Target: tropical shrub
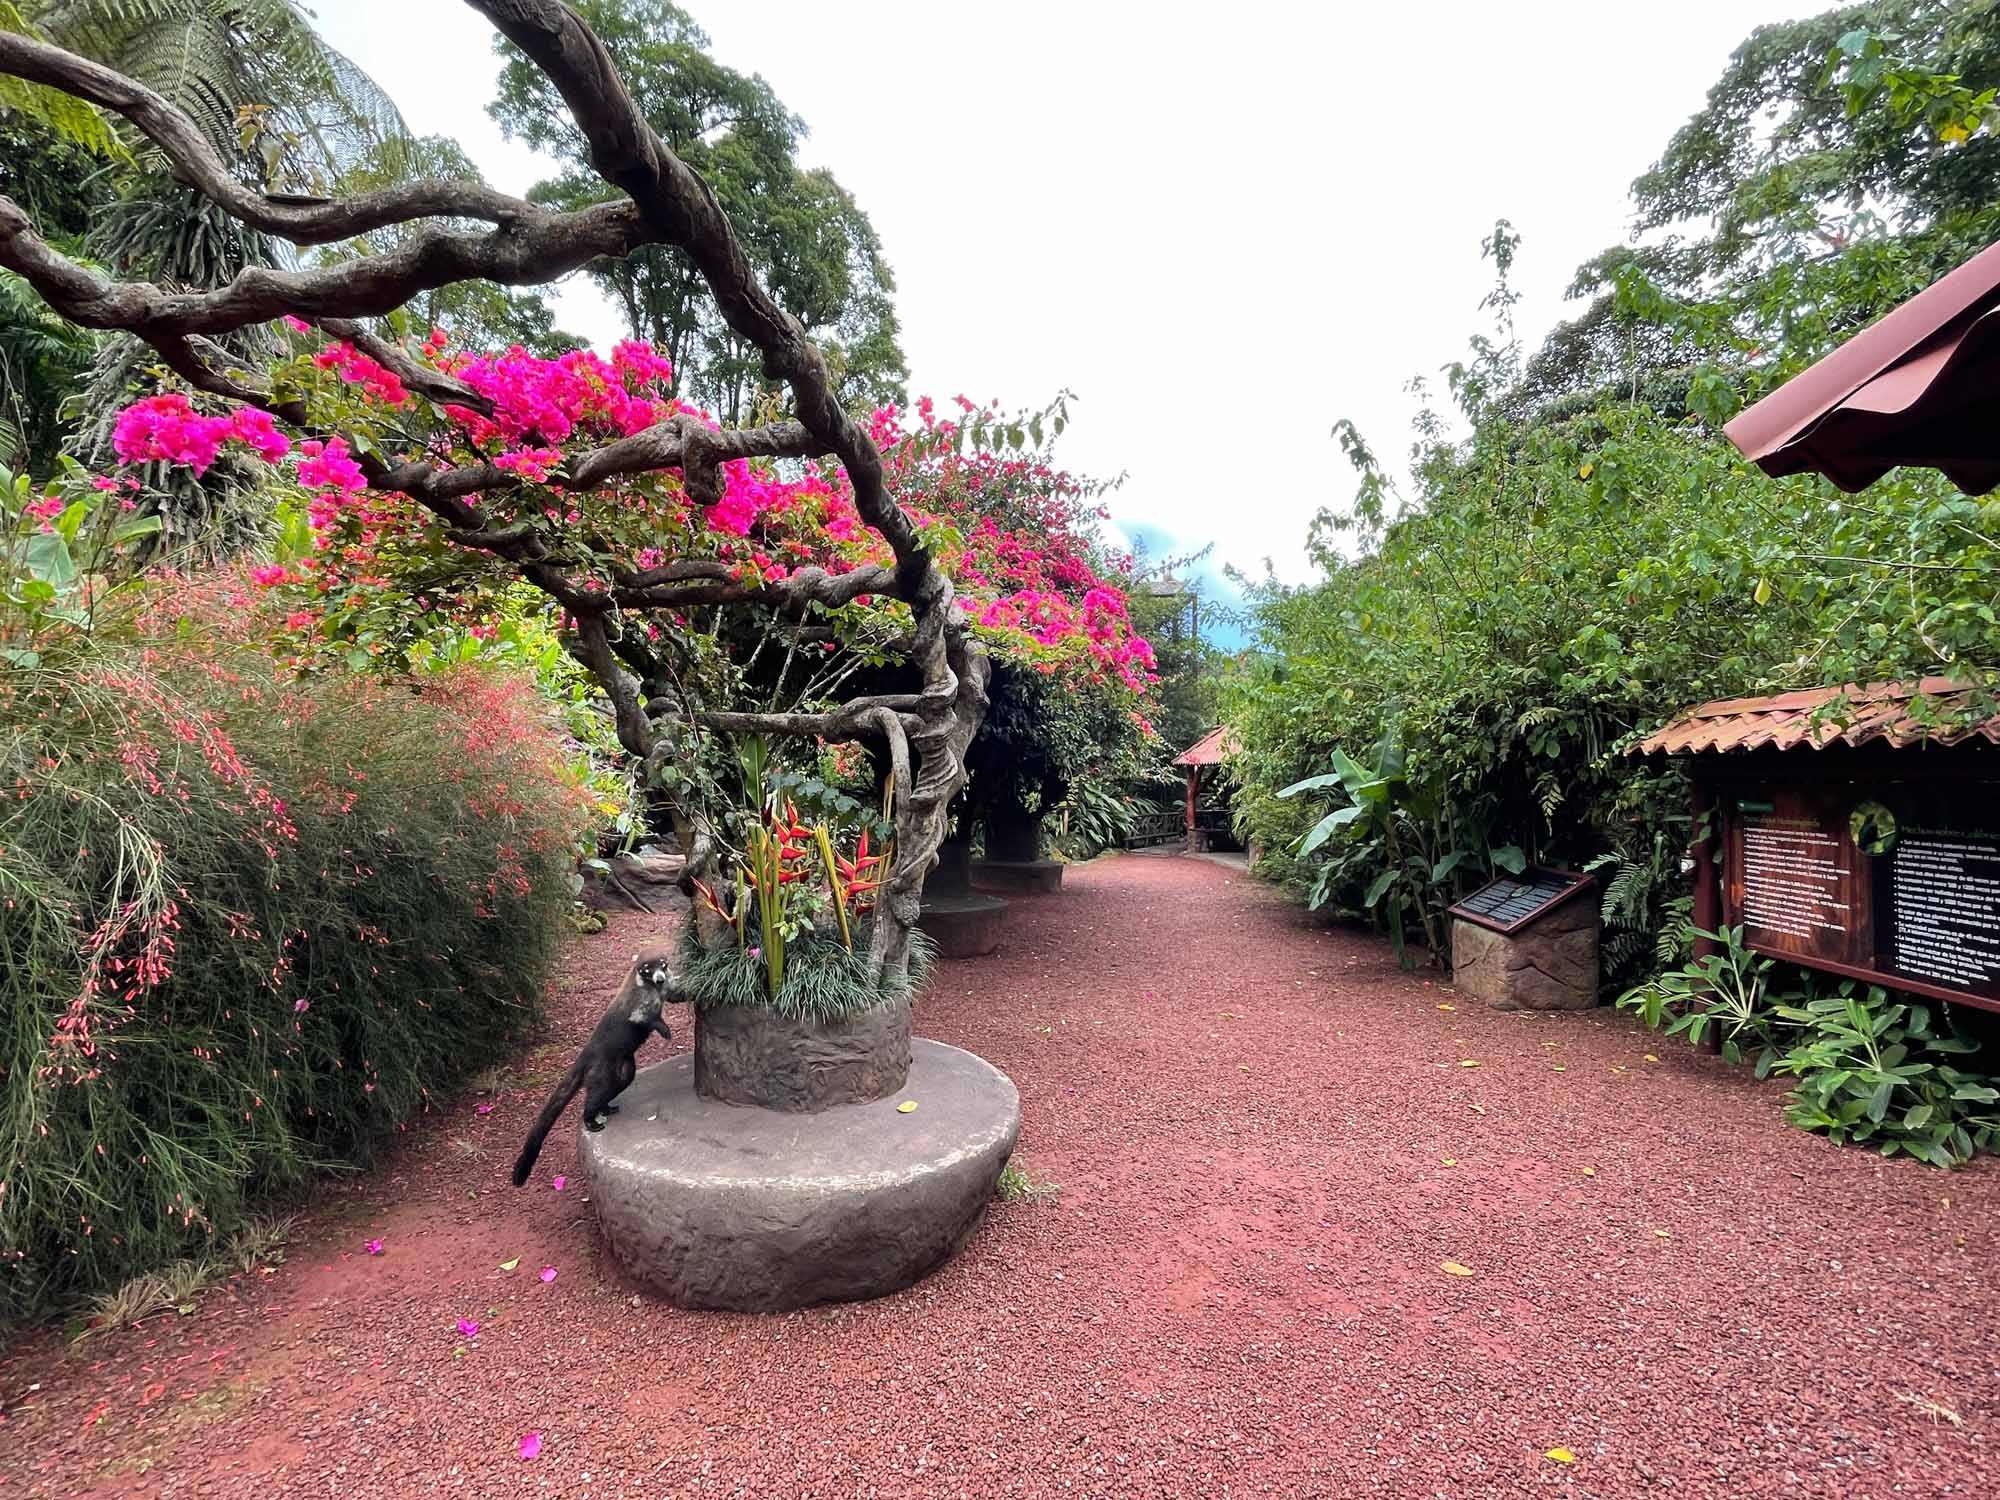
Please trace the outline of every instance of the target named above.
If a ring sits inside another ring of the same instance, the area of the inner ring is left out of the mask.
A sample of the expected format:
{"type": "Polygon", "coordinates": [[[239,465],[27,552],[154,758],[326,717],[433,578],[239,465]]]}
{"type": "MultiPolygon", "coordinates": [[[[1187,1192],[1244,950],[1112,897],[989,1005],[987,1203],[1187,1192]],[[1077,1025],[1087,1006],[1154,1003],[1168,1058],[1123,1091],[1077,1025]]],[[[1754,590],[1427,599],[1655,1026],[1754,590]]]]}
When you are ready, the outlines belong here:
{"type": "Polygon", "coordinates": [[[2000,1150],[2000,1087],[1978,1066],[1981,1044],[1957,1034],[1928,1004],[1895,999],[1879,986],[1860,987],[1850,979],[1835,984],[1757,954],[1744,945],[1741,926],[1706,932],[1689,927],[1683,937],[1709,940],[1705,956],[1626,991],[1616,1003],[1637,1013],[1646,1025],[1699,1044],[1712,1035],[1725,1059],[1733,1063],[1752,1058],[1758,1078],[1774,1074],[1796,1079],[1787,1112],[1790,1122],[1843,1144],[1866,1144],[1887,1157],[1902,1152],[1936,1166],[1955,1166],[1978,1153],[2000,1150]]]}
{"type": "Polygon", "coordinates": [[[479,669],[456,669],[398,683],[342,673],[296,676],[257,649],[256,590],[228,581],[150,588],[141,606],[90,637],[39,635],[31,664],[0,668],[0,774],[12,791],[0,813],[0,1314],[31,1316],[229,1235],[259,1197],[354,1163],[469,1072],[500,1057],[536,1024],[542,987],[565,924],[581,792],[565,771],[562,744],[528,683],[479,669]]]}

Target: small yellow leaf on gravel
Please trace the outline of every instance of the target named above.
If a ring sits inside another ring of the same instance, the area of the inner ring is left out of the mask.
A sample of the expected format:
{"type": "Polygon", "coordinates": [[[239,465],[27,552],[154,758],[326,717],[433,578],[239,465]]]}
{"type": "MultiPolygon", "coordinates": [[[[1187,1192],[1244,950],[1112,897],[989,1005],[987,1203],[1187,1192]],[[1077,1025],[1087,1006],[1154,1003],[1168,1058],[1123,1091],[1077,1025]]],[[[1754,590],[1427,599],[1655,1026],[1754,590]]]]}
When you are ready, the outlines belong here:
{"type": "Polygon", "coordinates": [[[1545,1457],[1555,1462],[1563,1464],[1571,1464],[1576,1462],[1577,1456],[1573,1451],[1560,1447],[1546,1450],[1545,1457]]]}
{"type": "Polygon", "coordinates": [[[1656,1063],[1660,1060],[1657,1055],[1648,1053],[1644,1057],[1644,1061],[1651,1063],[1656,1063]]]}
{"type": "Polygon", "coordinates": [[[1563,1065],[1552,1065],[1552,1071],[1566,1071],[1566,1067],[1563,1065]]]}
{"type": "Polygon", "coordinates": [[[498,1266],[501,1271],[510,1272],[518,1268],[520,1261],[519,1256],[502,1263],[498,1266]]]}
{"type": "Polygon", "coordinates": [[[1437,1008],[1443,1011],[1455,1011],[1455,1005],[1448,1003],[1440,1003],[1437,1008]]]}
{"type": "Polygon", "coordinates": [[[1589,1176],[1595,1176],[1595,1168],[1587,1166],[1581,1169],[1582,1175],[1589,1176]]]}
{"type": "Polygon", "coordinates": [[[1458,1262],[1449,1260],[1441,1263],[1440,1269],[1447,1274],[1461,1277],[1470,1276],[1475,1274],[1472,1269],[1458,1262]]]}
{"type": "Polygon", "coordinates": [[[1670,1232],[1663,1229],[1657,1229],[1653,1231],[1656,1236],[1665,1239],[1671,1238],[1670,1232]]]}
{"type": "Polygon", "coordinates": [[[1460,1061],[1459,1066],[1462,1068],[1475,1068],[1481,1065],[1479,1061],[1474,1059],[1465,1059],[1460,1061]]]}
{"type": "Polygon", "coordinates": [[[1247,1073],[1251,1070],[1248,1065],[1238,1064],[1239,1070],[1247,1073]]]}
{"type": "Polygon", "coordinates": [[[918,1102],[914,1100],[905,1100],[898,1104],[897,1111],[906,1114],[914,1112],[918,1109],[918,1102]]]}
{"type": "Polygon", "coordinates": [[[1486,1114],[1485,1106],[1476,1103],[1467,1105],[1472,1111],[1482,1116],[1486,1114]]]}
{"type": "Polygon", "coordinates": [[[1441,1164],[1446,1167],[1453,1167],[1457,1164],[1454,1158],[1447,1157],[1442,1159],[1441,1164]]]}

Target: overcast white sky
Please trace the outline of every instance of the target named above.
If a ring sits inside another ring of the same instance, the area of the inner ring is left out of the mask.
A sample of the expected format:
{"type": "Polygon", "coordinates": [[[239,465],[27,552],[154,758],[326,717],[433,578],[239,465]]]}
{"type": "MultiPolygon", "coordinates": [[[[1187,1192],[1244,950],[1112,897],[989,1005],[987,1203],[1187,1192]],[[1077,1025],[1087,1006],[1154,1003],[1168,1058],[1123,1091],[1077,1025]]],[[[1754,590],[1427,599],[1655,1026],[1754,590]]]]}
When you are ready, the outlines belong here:
{"type": "MultiPolygon", "coordinates": [[[[1807,0],[1682,0],[1670,7],[1613,0],[1183,5],[1031,0],[993,6],[901,0],[686,0],[726,64],[763,75],[810,127],[804,162],[830,167],[873,218],[894,269],[913,392],[1036,405],[1066,386],[1080,397],[1061,454],[1076,472],[1130,475],[1112,510],[1123,530],[1174,550],[1214,541],[1217,560],[1300,580],[1305,525],[1317,507],[1349,497],[1353,480],[1328,432],[1337,417],[1352,417],[1385,459],[1403,454],[1414,405],[1403,384],[1459,355],[1490,279],[1478,242],[1504,214],[1525,238],[1516,273],[1521,333],[1532,340],[1566,313],[1561,294],[1577,264],[1626,234],[1628,185],[1700,103],[1734,47],[1757,25],[1823,9],[1807,0]]],[[[387,88],[417,131],[455,135],[496,186],[522,191],[545,169],[485,116],[496,66],[485,24],[458,0],[318,0],[321,30],[387,88]]],[[[619,335],[612,313],[580,282],[562,297],[562,326],[605,340],[619,335]]]]}

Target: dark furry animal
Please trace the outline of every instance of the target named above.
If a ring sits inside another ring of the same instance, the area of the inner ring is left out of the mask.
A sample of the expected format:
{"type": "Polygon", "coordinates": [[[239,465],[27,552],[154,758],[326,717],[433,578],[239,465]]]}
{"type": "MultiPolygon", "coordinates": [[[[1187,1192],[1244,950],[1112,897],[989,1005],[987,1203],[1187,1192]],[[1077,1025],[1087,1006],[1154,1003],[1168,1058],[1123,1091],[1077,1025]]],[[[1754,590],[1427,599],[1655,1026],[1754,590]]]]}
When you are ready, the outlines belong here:
{"type": "Polygon", "coordinates": [[[536,1119],[516,1163],[512,1180],[517,1187],[523,1185],[532,1171],[547,1134],[568,1103],[580,1089],[584,1091],[584,1129],[599,1130],[618,1106],[612,1102],[635,1078],[637,1052],[651,1033],[670,1041],[672,1036],[661,1015],[666,1001],[677,996],[677,983],[664,949],[635,955],[627,976],[611,1006],[560,1083],[553,1090],[536,1119]]]}

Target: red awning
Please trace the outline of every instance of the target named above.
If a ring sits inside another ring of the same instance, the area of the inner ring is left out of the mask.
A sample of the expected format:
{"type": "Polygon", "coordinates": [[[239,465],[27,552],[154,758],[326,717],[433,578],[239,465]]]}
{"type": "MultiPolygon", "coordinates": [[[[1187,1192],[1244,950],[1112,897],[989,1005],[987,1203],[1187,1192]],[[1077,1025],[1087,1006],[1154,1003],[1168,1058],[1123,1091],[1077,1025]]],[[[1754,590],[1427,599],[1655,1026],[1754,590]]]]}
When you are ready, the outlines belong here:
{"type": "Polygon", "coordinates": [[[1967,493],[1982,494],[2000,484],[2000,425],[1993,421],[1993,402],[2000,397],[2000,245],[1996,243],[1897,308],[1728,423],[1724,431],[1741,451],[1772,476],[1818,471],[1845,491],[1859,491],[1898,465],[1935,466],[1967,493]]]}

